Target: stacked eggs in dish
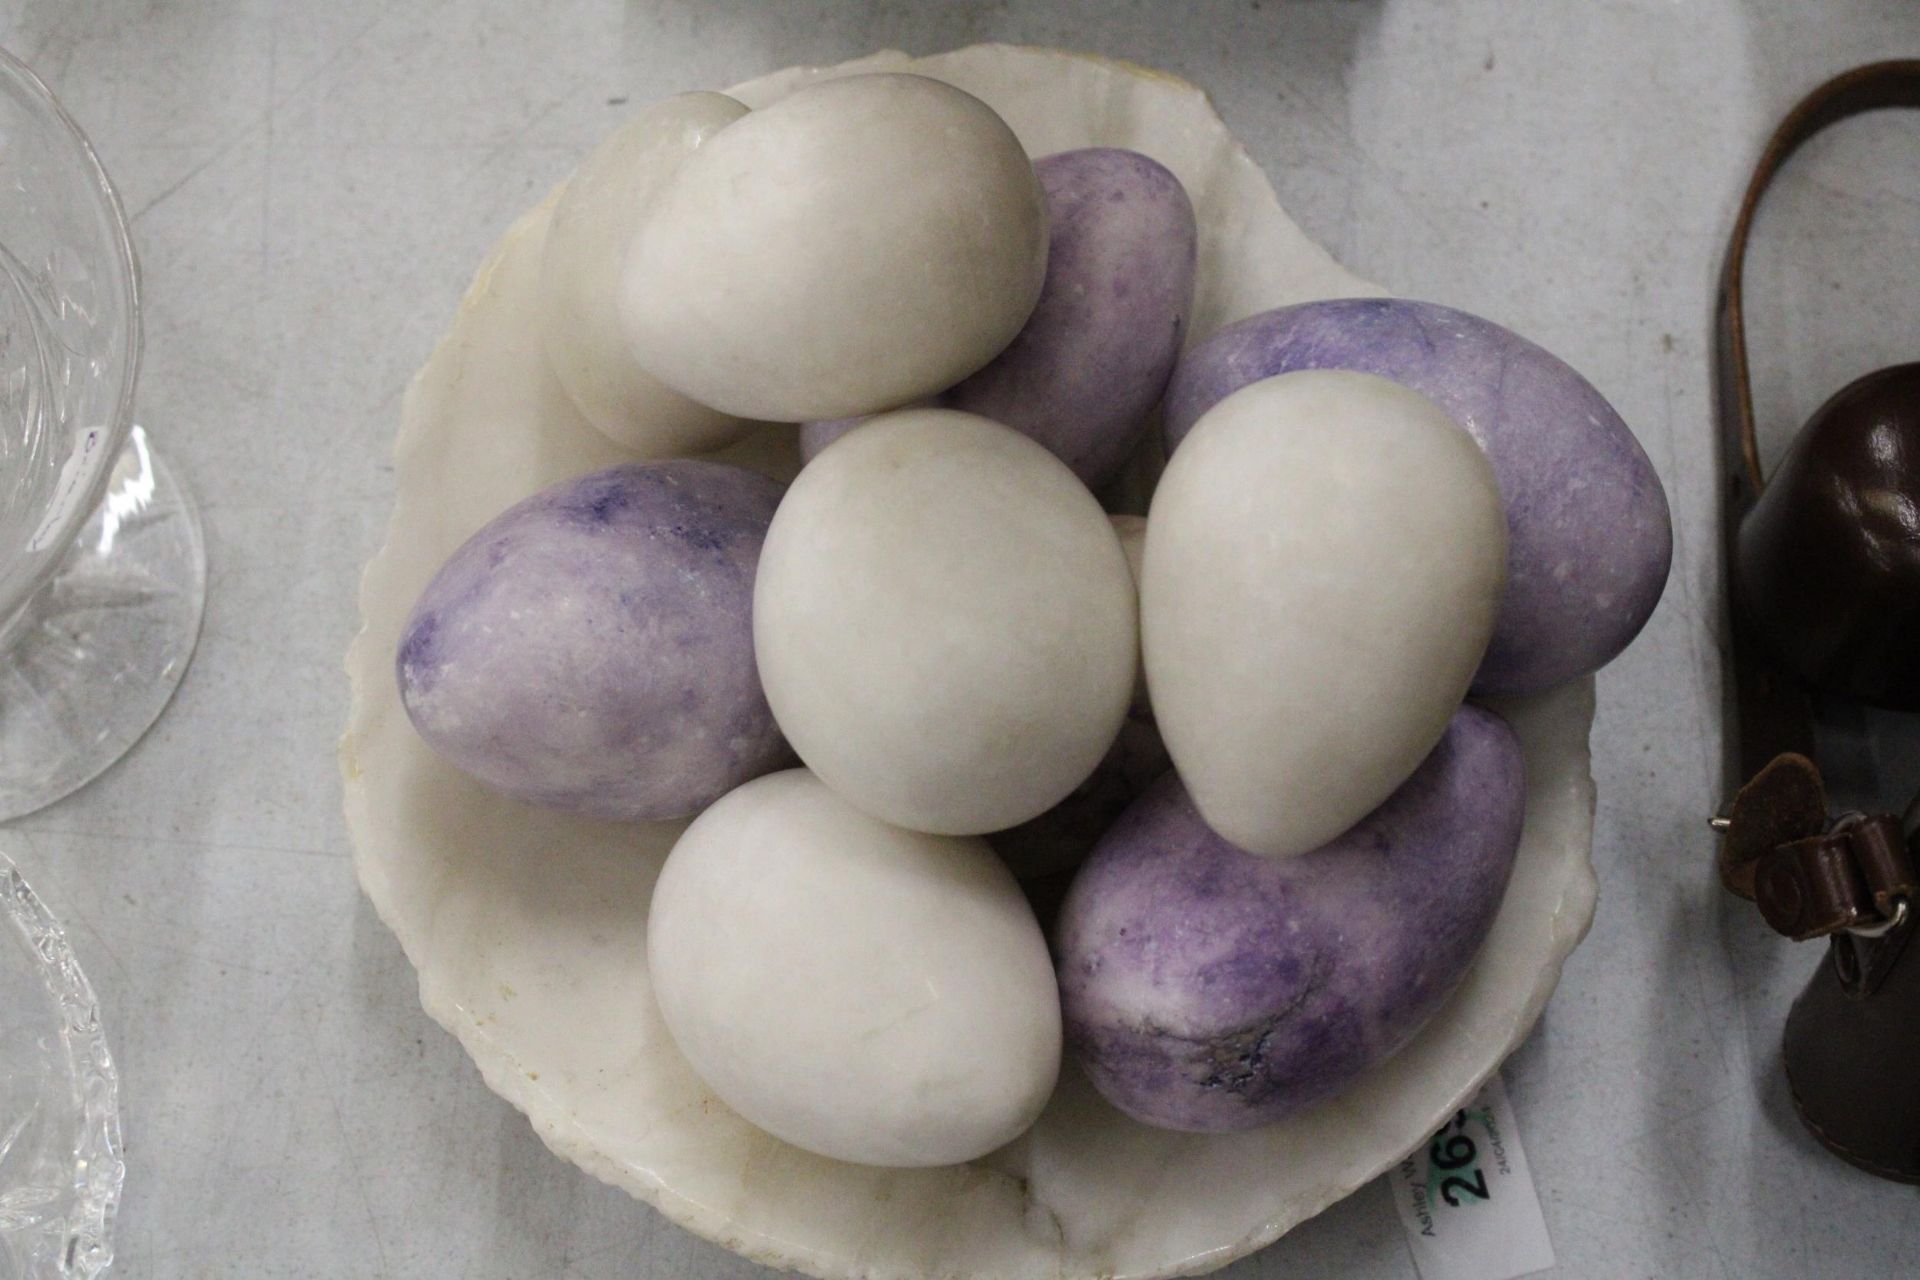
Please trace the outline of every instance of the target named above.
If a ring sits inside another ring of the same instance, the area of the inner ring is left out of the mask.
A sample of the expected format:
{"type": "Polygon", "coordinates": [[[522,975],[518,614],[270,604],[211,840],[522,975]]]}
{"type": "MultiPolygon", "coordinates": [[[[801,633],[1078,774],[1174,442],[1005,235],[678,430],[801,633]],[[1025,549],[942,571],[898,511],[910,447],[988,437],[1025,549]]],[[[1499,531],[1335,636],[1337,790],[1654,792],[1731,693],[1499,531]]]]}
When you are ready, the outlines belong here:
{"type": "Polygon", "coordinates": [[[450,762],[506,795],[621,822],[695,817],[661,872],[648,923],[648,964],[665,1022],[694,1070],[741,1116],[797,1146],[850,1161],[911,1167],[965,1161],[1015,1138],[1041,1110],[1067,1051],[1113,1104],[1149,1124],[1214,1131],[1266,1123],[1334,1094],[1413,1036],[1465,973],[1499,906],[1519,838],[1524,786],[1514,735],[1468,695],[1534,693],[1597,668],[1633,638],[1664,585],[1669,548],[1665,501],[1643,453],[1603,399],[1566,365],[1503,328],[1442,307],[1385,300],[1315,302],[1251,317],[1191,343],[1194,214],[1177,179],[1145,155],[1093,149],[1032,159],[984,103],[931,79],[890,73],[824,81],[755,113],[718,94],[687,94],[646,110],[585,161],[556,206],[544,249],[541,328],[549,364],[581,411],[636,461],[559,484],[503,513],[456,552],[421,596],[396,656],[402,698],[422,737],[450,762]],[[770,423],[795,423],[810,460],[791,486],[698,455],[770,423]],[[1162,447],[1170,454],[1144,521],[1102,508],[1122,471],[1149,475],[1162,447]]]}

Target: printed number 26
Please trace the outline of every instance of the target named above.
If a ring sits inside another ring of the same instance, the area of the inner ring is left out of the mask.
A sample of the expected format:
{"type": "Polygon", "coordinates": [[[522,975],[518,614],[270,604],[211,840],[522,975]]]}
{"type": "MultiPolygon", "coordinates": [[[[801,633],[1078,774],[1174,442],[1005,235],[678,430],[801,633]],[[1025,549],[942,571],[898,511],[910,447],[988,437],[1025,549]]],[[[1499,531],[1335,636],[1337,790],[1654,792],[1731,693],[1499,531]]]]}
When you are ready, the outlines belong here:
{"type": "MultiPolygon", "coordinates": [[[[1472,1165],[1477,1155],[1477,1146],[1471,1137],[1463,1133],[1448,1136],[1447,1129],[1465,1127],[1466,1114],[1462,1111],[1449,1126],[1434,1137],[1429,1147],[1429,1161],[1433,1167],[1445,1171],[1464,1169],[1472,1165]]],[[[1470,1178],[1451,1174],[1443,1180],[1439,1189],[1442,1199],[1452,1207],[1461,1207],[1459,1196],[1463,1192],[1484,1201],[1490,1198],[1483,1171],[1475,1169],[1470,1178]]]]}

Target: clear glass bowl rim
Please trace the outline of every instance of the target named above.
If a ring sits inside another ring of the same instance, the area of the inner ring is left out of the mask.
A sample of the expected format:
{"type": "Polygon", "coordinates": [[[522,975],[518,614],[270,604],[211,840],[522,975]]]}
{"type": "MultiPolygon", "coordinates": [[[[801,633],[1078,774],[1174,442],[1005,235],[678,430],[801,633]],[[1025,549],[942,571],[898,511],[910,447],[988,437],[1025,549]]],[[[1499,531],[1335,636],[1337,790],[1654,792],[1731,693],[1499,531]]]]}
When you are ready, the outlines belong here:
{"type": "MultiPolygon", "coordinates": [[[[0,48],[0,76],[15,83],[64,129],[92,177],[92,187],[106,214],[114,253],[119,258],[122,301],[127,318],[121,384],[116,397],[112,420],[108,424],[107,459],[115,458],[124,447],[132,424],[132,403],[142,355],[139,268],[122,203],[89,138],[39,76],[5,48],[0,48]]],[[[6,623],[35,595],[58,570],[64,554],[103,499],[116,469],[110,462],[95,469],[84,501],[71,506],[50,544],[57,549],[22,585],[16,598],[0,599],[0,624],[6,623]]]]}

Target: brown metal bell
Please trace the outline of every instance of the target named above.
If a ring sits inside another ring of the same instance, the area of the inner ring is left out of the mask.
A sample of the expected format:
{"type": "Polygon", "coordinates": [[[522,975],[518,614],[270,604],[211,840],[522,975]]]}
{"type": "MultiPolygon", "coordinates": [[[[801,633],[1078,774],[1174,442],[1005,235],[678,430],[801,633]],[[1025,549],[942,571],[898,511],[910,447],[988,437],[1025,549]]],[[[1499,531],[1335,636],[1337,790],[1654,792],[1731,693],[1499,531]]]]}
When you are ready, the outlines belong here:
{"type": "Polygon", "coordinates": [[[1870,373],[1842,389],[1809,420],[1739,528],[1735,559],[1736,595],[1756,633],[1783,665],[1811,686],[1880,706],[1920,710],[1920,364],[1907,364],[1870,373]]]}

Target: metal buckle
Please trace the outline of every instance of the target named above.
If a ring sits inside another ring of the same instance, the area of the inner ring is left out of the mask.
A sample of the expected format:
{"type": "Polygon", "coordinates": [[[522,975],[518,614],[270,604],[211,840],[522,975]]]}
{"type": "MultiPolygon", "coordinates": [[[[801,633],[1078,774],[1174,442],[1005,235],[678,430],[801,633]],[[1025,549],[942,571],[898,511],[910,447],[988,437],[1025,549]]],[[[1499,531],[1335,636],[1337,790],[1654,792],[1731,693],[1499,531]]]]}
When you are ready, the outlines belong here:
{"type": "Polygon", "coordinates": [[[1898,928],[1906,922],[1909,912],[1908,900],[1903,896],[1892,899],[1894,909],[1892,916],[1877,924],[1848,926],[1844,931],[1860,938],[1877,939],[1898,928]]]}

